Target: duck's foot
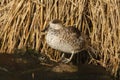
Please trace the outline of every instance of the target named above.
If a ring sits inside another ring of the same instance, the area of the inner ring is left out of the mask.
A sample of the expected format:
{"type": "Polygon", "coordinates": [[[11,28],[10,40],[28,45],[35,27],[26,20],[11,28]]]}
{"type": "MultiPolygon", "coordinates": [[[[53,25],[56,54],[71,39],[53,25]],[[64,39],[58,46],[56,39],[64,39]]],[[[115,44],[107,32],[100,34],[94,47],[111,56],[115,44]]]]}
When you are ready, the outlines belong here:
{"type": "Polygon", "coordinates": [[[60,62],[65,63],[69,63],[71,60],[69,58],[65,58],[65,54],[63,53],[61,57],[60,62]]]}
{"type": "Polygon", "coordinates": [[[71,60],[69,58],[65,58],[65,57],[60,61],[63,63],[69,63],[71,60]]]}

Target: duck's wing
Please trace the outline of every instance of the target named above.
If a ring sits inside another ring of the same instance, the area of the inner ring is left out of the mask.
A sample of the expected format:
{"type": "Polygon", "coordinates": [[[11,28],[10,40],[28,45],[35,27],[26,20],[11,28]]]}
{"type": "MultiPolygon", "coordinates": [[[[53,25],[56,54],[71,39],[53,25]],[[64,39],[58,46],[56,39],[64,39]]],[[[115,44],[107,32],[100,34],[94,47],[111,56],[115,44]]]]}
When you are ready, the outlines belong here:
{"type": "Polygon", "coordinates": [[[66,27],[68,28],[66,29],[68,33],[72,36],[79,38],[81,35],[81,34],[80,30],[79,30],[73,26],[68,26],[70,27],[66,27]]]}

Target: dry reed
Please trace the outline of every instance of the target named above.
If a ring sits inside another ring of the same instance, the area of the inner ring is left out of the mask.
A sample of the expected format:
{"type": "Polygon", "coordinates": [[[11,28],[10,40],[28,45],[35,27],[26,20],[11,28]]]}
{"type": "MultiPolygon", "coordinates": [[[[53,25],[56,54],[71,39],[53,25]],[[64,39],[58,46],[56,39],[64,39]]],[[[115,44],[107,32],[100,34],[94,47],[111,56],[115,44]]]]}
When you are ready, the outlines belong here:
{"type": "Polygon", "coordinates": [[[59,51],[56,51],[52,49],[47,46],[43,37],[42,36],[41,30],[45,28],[49,21],[50,20],[57,18],[63,21],[65,25],[75,25],[79,29],[80,29],[85,35],[87,30],[89,31],[89,35],[91,39],[91,43],[92,47],[96,50],[96,54],[101,58],[97,60],[93,58],[91,59],[90,63],[94,62],[98,63],[103,66],[114,75],[116,75],[119,66],[120,58],[119,53],[120,55],[120,5],[120,1],[118,0],[0,0],[0,52],[4,52],[11,53],[16,49],[26,48],[29,47],[38,51],[42,53],[44,53],[51,57],[51,59],[56,60],[58,60],[60,57],[59,51]]]}

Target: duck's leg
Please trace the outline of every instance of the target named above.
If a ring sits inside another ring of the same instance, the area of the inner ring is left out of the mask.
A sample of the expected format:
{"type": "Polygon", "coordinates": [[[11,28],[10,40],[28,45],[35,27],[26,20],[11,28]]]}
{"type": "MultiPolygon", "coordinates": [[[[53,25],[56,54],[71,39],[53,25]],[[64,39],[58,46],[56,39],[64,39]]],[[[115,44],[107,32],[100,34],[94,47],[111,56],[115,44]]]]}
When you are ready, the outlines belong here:
{"type": "Polygon", "coordinates": [[[62,53],[61,59],[63,59],[65,55],[66,54],[62,53]]]}
{"type": "Polygon", "coordinates": [[[63,56],[62,60],[63,58],[62,62],[67,63],[69,63],[72,59],[74,55],[74,53],[72,53],[70,57],[71,58],[64,58],[63,54],[64,55],[63,53],[62,57],[63,56]]]}
{"type": "Polygon", "coordinates": [[[65,53],[62,53],[60,60],[61,61],[63,62],[63,59],[65,59],[65,53]]]}

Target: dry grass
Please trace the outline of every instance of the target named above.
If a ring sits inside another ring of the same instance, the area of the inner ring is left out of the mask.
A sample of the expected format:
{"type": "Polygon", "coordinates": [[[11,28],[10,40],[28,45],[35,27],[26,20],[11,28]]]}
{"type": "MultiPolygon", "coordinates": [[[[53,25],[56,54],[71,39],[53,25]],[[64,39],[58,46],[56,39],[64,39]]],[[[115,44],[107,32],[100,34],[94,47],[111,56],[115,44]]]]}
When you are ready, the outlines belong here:
{"type": "Polygon", "coordinates": [[[58,53],[60,53],[60,52],[53,50],[47,46],[43,37],[42,36],[41,30],[44,29],[50,19],[51,20],[57,18],[63,21],[65,25],[74,25],[84,33],[86,34],[87,29],[88,30],[90,35],[89,35],[91,39],[91,43],[92,47],[96,50],[96,54],[101,58],[97,60],[93,58],[91,59],[90,63],[94,62],[98,63],[103,66],[108,70],[112,73],[110,74],[116,75],[119,66],[120,56],[119,58],[120,50],[120,0],[0,0],[0,52],[4,52],[11,53],[16,49],[26,48],[29,47],[38,51],[42,53],[45,53],[51,57],[52,59],[57,60],[61,57],[58,53]],[[91,32],[90,30],[89,28],[91,28],[91,32]]]}

